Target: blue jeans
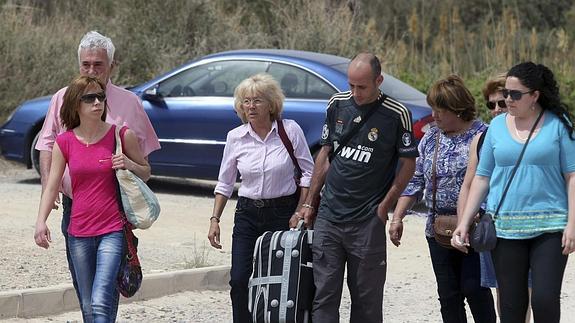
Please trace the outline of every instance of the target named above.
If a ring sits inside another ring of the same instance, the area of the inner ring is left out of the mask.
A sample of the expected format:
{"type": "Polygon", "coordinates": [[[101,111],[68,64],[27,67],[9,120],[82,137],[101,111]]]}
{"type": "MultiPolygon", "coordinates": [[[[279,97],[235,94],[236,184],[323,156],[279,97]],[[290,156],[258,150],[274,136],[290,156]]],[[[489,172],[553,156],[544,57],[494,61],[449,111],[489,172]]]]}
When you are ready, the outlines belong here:
{"type": "Polygon", "coordinates": [[[479,254],[470,249],[468,255],[456,250],[444,248],[437,243],[434,238],[427,238],[433,267],[438,287],[438,291],[442,317],[444,323],[467,323],[464,299],[466,299],[470,308],[475,322],[496,323],[496,316],[493,297],[490,288],[481,287],[480,261],[479,254]]]}
{"type": "MultiPolygon", "coordinates": [[[[70,254],[70,249],[68,243],[69,238],[68,233],[68,228],[70,223],[70,219],[72,206],[72,199],[63,194],[62,195],[62,201],[63,215],[61,225],[61,230],[64,237],[65,238],[66,254],[68,265],[69,270],[71,275],[73,285],[81,308],[82,308],[82,301],[80,296],[75,272],[74,267],[70,254]]],[[[115,310],[112,316],[115,322],[117,314],[117,310],[119,302],[119,293],[115,300],[115,310]]]]}
{"type": "Polygon", "coordinates": [[[119,293],[117,289],[117,278],[122,258],[124,247],[124,235],[123,231],[118,231],[93,237],[76,237],[69,235],[69,249],[76,276],[78,288],[77,292],[80,296],[82,314],[84,322],[104,323],[115,321],[115,316],[117,312],[119,293]]]}
{"type": "Polygon", "coordinates": [[[248,309],[248,282],[253,270],[253,254],[256,241],[259,236],[267,231],[281,231],[289,229],[289,220],[295,211],[297,200],[294,199],[293,205],[281,207],[267,208],[259,208],[252,205],[244,198],[240,197],[236,206],[232,239],[232,264],[230,274],[231,277],[230,282],[231,289],[230,294],[232,302],[233,316],[233,321],[237,323],[247,323],[252,322],[251,316],[248,309]]]}

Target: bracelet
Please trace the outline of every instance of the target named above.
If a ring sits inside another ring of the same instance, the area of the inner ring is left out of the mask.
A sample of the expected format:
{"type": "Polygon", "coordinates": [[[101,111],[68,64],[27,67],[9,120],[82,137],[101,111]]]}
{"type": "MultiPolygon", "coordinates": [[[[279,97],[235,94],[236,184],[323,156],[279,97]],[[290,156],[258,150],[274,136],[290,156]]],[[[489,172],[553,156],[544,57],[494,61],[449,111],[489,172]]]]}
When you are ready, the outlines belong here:
{"type": "Polygon", "coordinates": [[[312,205],[305,203],[301,205],[302,207],[307,208],[313,210],[315,209],[312,205]]]}
{"type": "Polygon", "coordinates": [[[389,223],[392,224],[398,224],[403,223],[402,219],[400,220],[393,220],[389,223]]]}
{"type": "Polygon", "coordinates": [[[210,222],[211,222],[213,218],[214,219],[218,222],[216,223],[220,223],[220,217],[215,216],[211,216],[210,218],[210,222]]]}

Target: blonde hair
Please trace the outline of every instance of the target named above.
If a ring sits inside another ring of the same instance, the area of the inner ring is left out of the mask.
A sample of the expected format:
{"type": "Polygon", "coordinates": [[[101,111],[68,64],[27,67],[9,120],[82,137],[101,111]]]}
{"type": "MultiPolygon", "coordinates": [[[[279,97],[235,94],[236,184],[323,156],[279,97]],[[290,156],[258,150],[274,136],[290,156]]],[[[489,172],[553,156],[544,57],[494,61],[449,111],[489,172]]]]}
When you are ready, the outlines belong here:
{"type": "Polygon", "coordinates": [[[269,105],[270,111],[270,120],[272,121],[280,119],[283,108],[284,95],[279,84],[271,75],[264,73],[260,73],[249,77],[241,82],[236,88],[234,92],[234,109],[244,124],[248,122],[242,106],[245,98],[250,95],[261,97],[269,105]]]}

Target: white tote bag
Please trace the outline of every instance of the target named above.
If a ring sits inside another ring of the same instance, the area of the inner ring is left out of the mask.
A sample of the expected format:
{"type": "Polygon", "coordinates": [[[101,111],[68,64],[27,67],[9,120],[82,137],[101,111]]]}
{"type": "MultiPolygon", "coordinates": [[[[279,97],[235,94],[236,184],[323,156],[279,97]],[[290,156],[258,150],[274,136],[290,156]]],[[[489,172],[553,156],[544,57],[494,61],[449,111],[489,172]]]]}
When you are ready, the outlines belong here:
{"type": "MultiPolygon", "coordinates": [[[[155,195],[142,179],[130,171],[125,169],[116,169],[116,175],[119,185],[121,200],[126,217],[129,222],[139,229],[148,229],[157,219],[160,212],[160,205],[155,195]]],[[[116,144],[116,154],[122,153],[122,144],[120,136],[120,127],[116,126],[115,132],[116,144]]]]}

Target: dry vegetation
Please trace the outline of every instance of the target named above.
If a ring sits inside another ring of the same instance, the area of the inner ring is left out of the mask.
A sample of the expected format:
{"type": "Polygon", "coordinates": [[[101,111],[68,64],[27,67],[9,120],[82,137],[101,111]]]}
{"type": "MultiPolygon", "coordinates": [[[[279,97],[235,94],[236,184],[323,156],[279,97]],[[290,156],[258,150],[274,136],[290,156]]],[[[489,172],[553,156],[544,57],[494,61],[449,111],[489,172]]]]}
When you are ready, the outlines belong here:
{"type": "Polygon", "coordinates": [[[575,110],[575,51],[573,43],[575,36],[575,4],[569,0],[542,0],[519,4],[512,0],[442,0],[354,0],[289,0],[174,0],[152,1],[126,0],[122,1],[104,0],[0,0],[0,94],[3,99],[0,103],[0,116],[6,115],[24,100],[52,93],[69,82],[77,73],[76,52],[79,39],[88,30],[98,30],[112,38],[116,44],[119,67],[114,76],[115,83],[126,85],[137,84],[198,56],[223,50],[243,48],[277,48],[298,49],[330,53],[349,57],[361,50],[374,51],[384,59],[386,71],[425,91],[433,81],[450,73],[461,74],[481,104],[480,89],[485,79],[521,61],[531,60],[549,65],[559,78],[563,97],[575,110]]]}

